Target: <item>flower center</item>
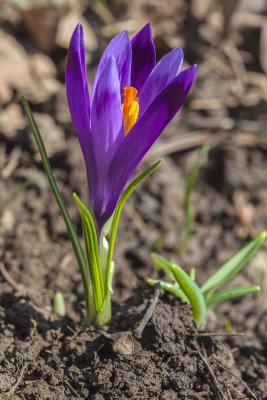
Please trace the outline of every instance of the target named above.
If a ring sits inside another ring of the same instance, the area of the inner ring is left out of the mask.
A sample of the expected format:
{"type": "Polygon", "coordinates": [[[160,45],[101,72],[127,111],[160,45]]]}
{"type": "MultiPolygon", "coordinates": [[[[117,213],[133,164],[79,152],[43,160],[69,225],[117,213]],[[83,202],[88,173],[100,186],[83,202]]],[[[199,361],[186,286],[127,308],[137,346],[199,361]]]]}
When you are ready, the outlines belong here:
{"type": "Polygon", "coordinates": [[[124,87],[124,102],[122,106],[123,113],[124,131],[124,138],[136,122],[137,118],[138,118],[139,108],[139,98],[137,97],[137,93],[138,93],[137,89],[133,87],[124,87]]]}

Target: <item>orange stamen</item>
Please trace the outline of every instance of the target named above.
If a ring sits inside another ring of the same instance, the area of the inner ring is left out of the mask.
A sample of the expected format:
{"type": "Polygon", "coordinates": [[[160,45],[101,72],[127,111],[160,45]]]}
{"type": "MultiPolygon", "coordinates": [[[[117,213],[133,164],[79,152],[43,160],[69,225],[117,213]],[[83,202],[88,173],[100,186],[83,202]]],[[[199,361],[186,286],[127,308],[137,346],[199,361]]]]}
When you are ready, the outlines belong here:
{"type": "Polygon", "coordinates": [[[124,102],[122,106],[123,113],[124,129],[124,136],[126,136],[134,124],[135,124],[138,117],[139,109],[139,104],[138,106],[139,99],[137,96],[138,92],[136,88],[132,87],[124,87],[124,102]]]}

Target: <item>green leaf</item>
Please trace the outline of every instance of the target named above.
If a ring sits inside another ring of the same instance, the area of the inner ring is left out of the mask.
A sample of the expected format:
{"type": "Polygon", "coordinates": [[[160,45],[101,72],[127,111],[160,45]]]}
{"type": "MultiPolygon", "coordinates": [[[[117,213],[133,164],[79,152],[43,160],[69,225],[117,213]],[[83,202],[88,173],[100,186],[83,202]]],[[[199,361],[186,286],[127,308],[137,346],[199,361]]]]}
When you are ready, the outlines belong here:
{"type": "Polygon", "coordinates": [[[177,282],[188,298],[192,307],[193,312],[193,316],[198,326],[200,326],[206,313],[206,307],[204,297],[199,287],[189,276],[189,275],[178,266],[172,263],[171,267],[177,282]]]}
{"type": "Polygon", "coordinates": [[[191,279],[195,282],[195,276],[196,272],[195,268],[191,268],[190,273],[189,275],[191,279]]]}
{"type": "Polygon", "coordinates": [[[73,196],[78,206],[81,216],[85,242],[87,254],[88,264],[92,286],[94,298],[96,313],[100,310],[103,304],[105,296],[103,279],[102,272],[99,255],[97,236],[93,219],[88,209],[86,208],[77,195],[78,194],[73,193],[73,196]]]}
{"type": "Polygon", "coordinates": [[[157,251],[161,251],[163,247],[163,233],[164,233],[162,228],[159,228],[157,234],[157,236],[153,244],[153,248],[157,251]]]}
{"type": "MultiPolygon", "coordinates": [[[[164,289],[180,297],[183,302],[190,303],[192,307],[193,311],[193,316],[199,327],[203,319],[206,312],[206,308],[204,298],[197,284],[191,279],[189,275],[184,272],[180,267],[169,261],[163,257],[156,254],[157,253],[151,253],[151,258],[155,265],[160,269],[165,269],[168,275],[171,280],[176,280],[178,286],[174,286],[174,284],[163,281],[159,281],[163,289],[164,289]]],[[[154,282],[150,278],[147,283],[154,282]]],[[[191,270],[192,275],[194,278],[194,271],[191,270]]]]}
{"type": "Polygon", "coordinates": [[[261,289],[260,288],[259,286],[245,286],[241,287],[238,287],[230,288],[223,290],[220,291],[214,294],[209,298],[208,298],[206,302],[207,310],[211,309],[212,308],[222,302],[225,301],[238,297],[246,295],[252,293],[257,292],[261,289]]]}
{"type": "Polygon", "coordinates": [[[175,281],[175,277],[174,275],[171,267],[172,263],[171,264],[168,260],[161,256],[155,253],[151,253],[150,256],[152,261],[156,266],[159,269],[164,269],[166,272],[170,280],[175,281]]]}
{"type": "Polygon", "coordinates": [[[191,209],[191,197],[195,183],[201,164],[202,159],[208,153],[209,149],[208,145],[203,145],[199,153],[198,157],[191,170],[188,177],[186,185],[184,204],[185,226],[185,237],[181,246],[178,250],[178,252],[181,256],[184,253],[188,245],[190,239],[192,235],[193,225],[193,221],[191,209]]]}
{"type": "Polygon", "coordinates": [[[191,304],[187,297],[183,291],[179,286],[177,283],[178,282],[172,283],[161,280],[147,279],[147,283],[151,284],[149,285],[154,285],[158,283],[160,283],[161,288],[166,291],[167,291],[175,296],[180,298],[183,303],[191,304]]]}
{"type": "Polygon", "coordinates": [[[227,318],[225,322],[225,326],[224,329],[226,333],[230,333],[232,328],[232,324],[230,318],[227,318]]]}
{"type": "Polygon", "coordinates": [[[201,291],[204,295],[207,300],[215,290],[232,279],[245,265],[253,256],[265,240],[267,236],[267,231],[263,231],[260,235],[251,241],[240,250],[233,256],[214,273],[201,287],[201,291]]]}
{"type": "Polygon", "coordinates": [[[112,259],[115,241],[117,230],[119,218],[124,204],[127,199],[137,186],[156,169],[162,160],[159,160],[146,171],[134,180],[124,192],[121,197],[114,212],[112,223],[110,238],[109,244],[109,248],[107,260],[107,265],[105,281],[105,289],[106,295],[108,292],[108,285],[111,268],[112,259]]]}
{"type": "Polygon", "coordinates": [[[49,183],[62,215],[70,238],[72,243],[73,249],[80,268],[85,293],[86,309],[88,313],[89,307],[89,294],[88,290],[89,284],[89,275],[85,257],[82,248],[76,231],[73,225],[66,207],[52,172],[50,164],[43,141],[35,120],[26,99],[22,95],[21,99],[28,121],[33,133],[38,149],[40,153],[45,172],[47,176],[49,183]]]}
{"type": "Polygon", "coordinates": [[[62,317],[64,317],[66,314],[66,308],[64,298],[62,293],[60,292],[56,292],[54,296],[54,300],[53,309],[55,313],[62,317]]]}
{"type": "Polygon", "coordinates": [[[111,310],[112,312],[111,303],[111,297],[113,293],[112,286],[112,282],[115,269],[115,264],[112,260],[109,276],[108,285],[108,292],[105,298],[102,306],[98,313],[96,315],[96,325],[97,327],[101,327],[109,323],[111,319],[111,310]]]}

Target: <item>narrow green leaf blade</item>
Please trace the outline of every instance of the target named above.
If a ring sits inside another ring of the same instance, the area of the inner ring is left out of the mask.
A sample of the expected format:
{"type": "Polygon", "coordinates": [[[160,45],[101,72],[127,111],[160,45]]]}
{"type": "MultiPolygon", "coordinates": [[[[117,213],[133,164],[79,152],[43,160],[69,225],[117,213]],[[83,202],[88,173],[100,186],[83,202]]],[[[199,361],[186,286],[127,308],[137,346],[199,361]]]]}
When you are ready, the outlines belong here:
{"type": "Polygon", "coordinates": [[[185,226],[185,236],[182,244],[178,250],[178,252],[180,255],[184,253],[188,245],[190,239],[192,235],[193,225],[193,221],[191,209],[191,198],[196,179],[200,168],[202,159],[208,153],[209,149],[208,145],[203,145],[199,153],[198,157],[191,170],[188,177],[186,185],[184,204],[185,226]]]}
{"type": "Polygon", "coordinates": [[[28,103],[22,95],[21,99],[28,121],[33,133],[38,149],[40,153],[45,172],[47,176],[49,183],[62,215],[70,238],[72,243],[73,249],[79,265],[82,277],[85,294],[86,302],[88,302],[88,292],[89,276],[85,258],[78,236],[70,218],[69,214],[62,197],[52,172],[50,164],[43,141],[35,120],[32,113],[28,103]]]}
{"type": "Polygon", "coordinates": [[[172,263],[168,261],[168,260],[161,256],[156,253],[151,253],[150,256],[152,261],[156,266],[159,269],[164,269],[166,272],[170,280],[175,281],[175,278],[171,267],[172,265],[172,263]]]}
{"type": "Polygon", "coordinates": [[[159,283],[162,289],[166,291],[167,291],[175,296],[180,298],[183,303],[191,304],[189,300],[183,291],[176,282],[174,283],[172,283],[161,280],[147,279],[147,283],[151,284],[149,285],[154,285],[158,283],[159,283]]]}
{"type": "Polygon", "coordinates": [[[192,307],[193,312],[193,316],[198,326],[200,326],[206,313],[206,307],[204,297],[199,287],[189,276],[189,275],[178,266],[174,264],[172,266],[172,270],[177,281],[177,282],[188,298],[192,307]]]}
{"type": "Polygon", "coordinates": [[[84,239],[87,255],[88,264],[93,294],[95,309],[96,314],[100,309],[103,303],[103,295],[101,289],[100,281],[99,277],[95,254],[94,253],[94,248],[92,242],[93,242],[92,238],[92,234],[90,226],[86,220],[83,215],[81,215],[82,225],[83,229],[84,239]]]}
{"type": "Polygon", "coordinates": [[[109,276],[108,285],[108,292],[105,298],[102,306],[99,312],[97,313],[96,318],[96,325],[97,327],[101,327],[109,323],[111,319],[112,314],[111,299],[112,293],[113,295],[112,284],[113,277],[115,270],[115,264],[112,260],[109,276]]]}
{"type": "Polygon", "coordinates": [[[63,317],[66,315],[66,308],[64,298],[62,293],[60,292],[56,292],[54,296],[54,298],[53,311],[60,316],[63,317]]]}
{"type": "Polygon", "coordinates": [[[93,219],[89,211],[81,201],[75,192],[73,196],[78,206],[81,216],[83,225],[83,229],[85,234],[85,241],[87,253],[88,263],[91,279],[93,276],[92,282],[93,288],[96,292],[100,306],[101,307],[105,297],[104,286],[101,266],[100,263],[99,250],[97,236],[95,227],[93,219]]]}
{"type": "Polygon", "coordinates": [[[109,276],[111,269],[112,258],[114,247],[117,230],[119,218],[124,204],[127,199],[130,195],[140,183],[144,181],[144,179],[148,177],[158,166],[162,160],[159,160],[146,171],[134,180],[124,192],[121,197],[114,212],[111,230],[108,255],[107,261],[107,265],[105,281],[105,293],[108,294],[108,288],[109,276]]]}
{"type": "Polygon", "coordinates": [[[263,231],[261,234],[251,241],[240,250],[233,256],[214,273],[201,287],[201,291],[207,299],[217,288],[218,288],[232,279],[245,265],[254,255],[267,237],[267,231],[263,231]]]}
{"type": "Polygon", "coordinates": [[[195,282],[195,278],[196,272],[195,268],[191,268],[190,273],[189,275],[191,279],[195,282]]]}
{"type": "Polygon", "coordinates": [[[207,309],[208,310],[214,307],[224,301],[225,301],[238,297],[246,295],[252,293],[257,292],[261,289],[260,288],[259,286],[245,286],[241,287],[237,287],[225,289],[218,292],[214,294],[206,301],[206,305],[207,309]]]}

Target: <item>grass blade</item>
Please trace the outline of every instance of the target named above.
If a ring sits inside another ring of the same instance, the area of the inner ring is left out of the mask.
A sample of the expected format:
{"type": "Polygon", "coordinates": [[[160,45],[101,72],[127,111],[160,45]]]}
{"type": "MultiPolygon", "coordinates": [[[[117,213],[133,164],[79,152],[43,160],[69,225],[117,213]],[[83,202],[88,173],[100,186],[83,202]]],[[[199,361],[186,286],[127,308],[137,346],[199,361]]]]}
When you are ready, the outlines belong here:
{"type": "Polygon", "coordinates": [[[200,150],[198,157],[189,174],[186,185],[184,204],[185,226],[185,237],[182,244],[178,250],[178,254],[181,255],[184,253],[188,245],[190,239],[192,235],[193,227],[193,221],[191,209],[191,197],[195,183],[201,164],[202,159],[208,153],[209,149],[208,145],[204,145],[200,150]]]}
{"type": "Polygon", "coordinates": [[[50,164],[43,141],[40,133],[30,108],[28,103],[22,95],[21,99],[28,121],[33,133],[38,149],[40,153],[45,172],[47,176],[49,183],[60,210],[63,218],[66,225],[67,230],[72,243],[73,249],[80,268],[81,273],[85,292],[85,297],[87,306],[89,307],[88,303],[89,295],[88,291],[89,283],[89,274],[85,258],[78,236],[70,218],[69,214],[62,197],[52,172],[50,164]]]}
{"type": "Polygon", "coordinates": [[[78,206],[81,216],[83,228],[86,247],[90,276],[92,281],[92,285],[93,291],[98,300],[98,305],[99,305],[96,309],[97,312],[102,306],[105,296],[103,280],[102,271],[100,263],[98,243],[97,236],[93,219],[88,209],[86,208],[77,195],[78,194],[73,193],[73,196],[78,206]]]}
{"type": "Polygon", "coordinates": [[[147,279],[147,283],[151,285],[155,285],[155,284],[159,283],[162,289],[166,291],[167,291],[175,296],[180,298],[183,303],[191,304],[189,300],[183,291],[176,282],[174,283],[172,283],[161,280],[147,279]]]}
{"type": "Polygon", "coordinates": [[[205,297],[209,298],[214,291],[218,288],[232,279],[245,265],[253,256],[265,240],[267,236],[267,231],[263,231],[261,234],[251,241],[240,250],[225,263],[202,285],[201,290],[205,297]]]}
{"type": "Polygon", "coordinates": [[[146,171],[134,180],[124,192],[121,197],[115,209],[113,218],[112,223],[110,238],[109,244],[109,248],[107,260],[107,264],[105,282],[105,293],[108,294],[108,288],[109,276],[111,269],[112,258],[114,247],[117,230],[119,218],[124,204],[127,199],[137,186],[156,169],[162,160],[159,160],[146,171]]]}
{"type": "Polygon", "coordinates": [[[63,317],[66,315],[66,308],[64,298],[62,293],[60,292],[56,292],[54,296],[54,298],[53,311],[60,316],[63,317]]]}
{"type": "Polygon", "coordinates": [[[172,263],[171,263],[163,257],[155,253],[151,253],[150,257],[151,257],[152,262],[155,264],[158,269],[164,269],[166,272],[170,280],[175,281],[175,277],[174,275],[171,267],[172,263]]]}
{"type": "Polygon", "coordinates": [[[214,294],[209,298],[208,298],[206,302],[207,310],[208,310],[221,303],[221,302],[229,300],[238,297],[246,295],[252,293],[257,292],[261,289],[260,288],[259,286],[245,286],[241,287],[237,287],[225,289],[218,292],[214,294]]]}
{"type": "Polygon", "coordinates": [[[171,267],[177,282],[188,298],[192,307],[193,312],[193,316],[198,326],[200,326],[206,313],[206,306],[205,302],[204,297],[199,287],[189,276],[189,275],[178,266],[173,263],[171,267]]]}

